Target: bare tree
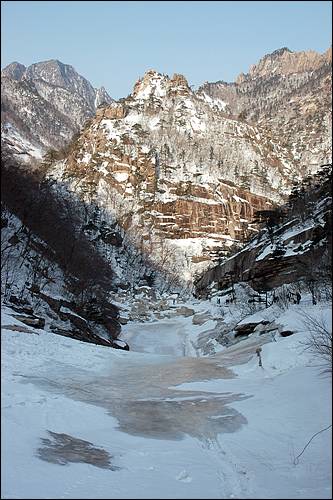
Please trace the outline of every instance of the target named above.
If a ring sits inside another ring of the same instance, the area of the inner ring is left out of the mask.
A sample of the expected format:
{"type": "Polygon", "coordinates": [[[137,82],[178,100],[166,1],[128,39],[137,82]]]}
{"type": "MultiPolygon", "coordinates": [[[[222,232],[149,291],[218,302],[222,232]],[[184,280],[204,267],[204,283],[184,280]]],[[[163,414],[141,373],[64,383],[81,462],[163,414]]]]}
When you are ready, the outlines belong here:
{"type": "Polygon", "coordinates": [[[306,340],[301,343],[308,351],[322,359],[324,365],[328,367],[327,371],[332,372],[332,331],[321,316],[321,318],[315,317],[303,311],[302,314],[304,324],[306,329],[310,334],[306,340]]]}

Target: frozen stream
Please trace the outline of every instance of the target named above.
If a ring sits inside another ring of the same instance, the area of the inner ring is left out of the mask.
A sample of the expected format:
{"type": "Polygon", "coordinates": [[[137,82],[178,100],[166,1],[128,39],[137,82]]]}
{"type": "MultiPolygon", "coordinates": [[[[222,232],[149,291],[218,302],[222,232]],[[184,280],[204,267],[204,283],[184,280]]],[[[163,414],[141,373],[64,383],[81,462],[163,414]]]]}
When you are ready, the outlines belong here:
{"type": "MultiPolygon", "coordinates": [[[[130,323],[124,326],[121,337],[129,343],[131,351],[122,351],[80,342],[40,330],[24,329],[8,308],[3,309],[2,322],[3,425],[2,462],[4,498],[225,498],[331,498],[331,463],[328,434],[322,433],[313,441],[296,468],[292,461],[312,435],[330,421],[330,380],[318,376],[318,370],[310,364],[311,359],[299,349],[302,332],[273,343],[268,336],[252,336],[211,356],[199,356],[216,325],[201,304],[194,304],[196,317],[188,316],[189,303],[183,315],[174,315],[174,309],[167,312],[171,317],[154,322],[130,323]],[[258,366],[255,350],[263,342],[263,369],[258,366]]],[[[290,313],[286,325],[290,329],[296,320],[290,313]]]]}
{"type": "Polygon", "coordinates": [[[121,337],[131,345],[131,351],[127,356],[115,361],[105,374],[96,376],[93,372],[53,363],[44,375],[40,374],[28,379],[52,392],[60,393],[72,399],[105,408],[118,421],[120,430],[129,434],[161,439],[176,440],[188,435],[203,441],[216,439],[218,432],[234,432],[247,422],[245,417],[232,407],[231,403],[249,397],[243,394],[234,394],[223,390],[223,379],[235,378],[232,370],[223,366],[219,357],[191,357],[185,356],[188,346],[189,325],[193,328],[188,318],[181,317],[152,323],[127,324],[121,337]],[[177,390],[176,386],[188,382],[206,381],[221,378],[221,391],[217,393],[198,391],[177,390]]]}

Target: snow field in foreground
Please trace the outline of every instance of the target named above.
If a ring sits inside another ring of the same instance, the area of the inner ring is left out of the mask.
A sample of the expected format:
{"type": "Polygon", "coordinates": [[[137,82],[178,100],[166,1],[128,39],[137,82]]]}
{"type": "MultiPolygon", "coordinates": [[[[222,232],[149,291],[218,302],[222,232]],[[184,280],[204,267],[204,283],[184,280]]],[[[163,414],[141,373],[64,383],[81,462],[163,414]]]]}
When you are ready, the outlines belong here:
{"type": "MultiPolygon", "coordinates": [[[[244,340],[232,348],[236,359],[231,378],[225,378],[221,367],[221,379],[215,367],[222,366],[228,349],[223,349],[211,358],[183,358],[182,349],[185,344],[185,354],[195,356],[195,350],[187,348],[206,326],[193,325],[191,317],[176,316],[147,325],[131,323],[125,327],[135,343],[135,330],[144,336],[147,352],[126,352],[84,343],[31,328],[29,333],[2,328],[2,497],[7,498],[331,498],[331,429],[318,435],[300,457],[298,465],[294,465],[295,458],[314,434],[331,423],[331,379],[318,365],[318,360],[301,346],[305,333],[294,308],[280,315],[279,322],[299,333],[262,345],[263,368],[259,367],[255,353],[247,363],[240,364],[236,349],[245,345],[244,340]],[[73,462],[73,449],[61,452],[67,463],[62,465],[38,458],[39,450],[47,448],[41,439],[52,440],[48,431],[88,442],[95,448],[109,454],[111,465],[119,469],[114,470],[83,462],[83,452],[77,452],[80,462],[73,462]],[[165,418],[165,427],[179,426],[179,435],[175,438],[140,433],[137,429],[158,427],[158,419],[165,418]],[[241,423],[235,431],[232,424],[237,417],[241,423]],[[219,397],[228,402],[223,405],[219,414],[219,397]],[[161,337],[154,334],[154,324],[161,337]],[[214,409],[210,414],[207,409],[211,404],[214,409]],[[129,410],[127,419],[124,408],[129,410]]],[[[19,325],[6,308],[1,316],[3,325],[19,325]]],[[[312,308],[312,313],[329,317],[330,307],[312,308]]],[[[197,312],[206,310],[207,304],[194,306],[197,312]]]]}

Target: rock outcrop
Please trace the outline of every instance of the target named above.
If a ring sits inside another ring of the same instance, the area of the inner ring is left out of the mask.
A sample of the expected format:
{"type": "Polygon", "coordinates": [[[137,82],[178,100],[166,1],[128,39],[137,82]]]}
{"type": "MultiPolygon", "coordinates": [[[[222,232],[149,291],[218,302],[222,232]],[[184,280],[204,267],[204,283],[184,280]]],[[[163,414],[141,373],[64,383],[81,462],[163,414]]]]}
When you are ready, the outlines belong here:
{"type": "Polygon", "coordinates": [[[210,294],[212,289],[226,289],[238,282],[247,282],[255,290],[259,292],[273,290],[281,285],[291,283],[303,278],[309,284],[309,288],[312,294],[311,282],[315,288],[315,282],[319,280],[322,286],[331,280],[330,266],[332,247],[332,205],[330,168],[321,170],[326,174],[317,173],[307,191],[300,190],[298,197],[292,197],[287,206],[288,214],[287,219],[270,230],[264,229],[237,253],[221,264],[204,273],[196,283],[196,291],[198,296],[206,296],[210,294]]]}

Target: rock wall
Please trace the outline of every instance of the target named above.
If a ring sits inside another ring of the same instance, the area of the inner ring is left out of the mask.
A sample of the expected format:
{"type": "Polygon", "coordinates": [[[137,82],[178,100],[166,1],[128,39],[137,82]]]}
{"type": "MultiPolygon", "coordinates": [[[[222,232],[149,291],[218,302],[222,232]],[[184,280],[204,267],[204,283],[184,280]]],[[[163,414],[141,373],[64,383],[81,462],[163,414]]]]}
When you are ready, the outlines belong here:
{"type": "Polygon", "coordinates": [[[326,193],[314,205],[302,209],[308,213],[307,217],[293,217],[275,230],[269,238],[267,230],[263,230],[239,252],[229,258],[221,264],[216,266],[204,273],[196,283],[196,292],[198,296],[205,296],[209,295],[211,287],[221,289],[230,287],[231,283],[242,282],[248,282],[252,288],[258,291],[266,291],[271,290],[283,284],[291,283],[301,278],[307,279],[309,283],[319,280],[323,283],[329,278],[332,247],[332,217],[330,192],[326,193]]]}

